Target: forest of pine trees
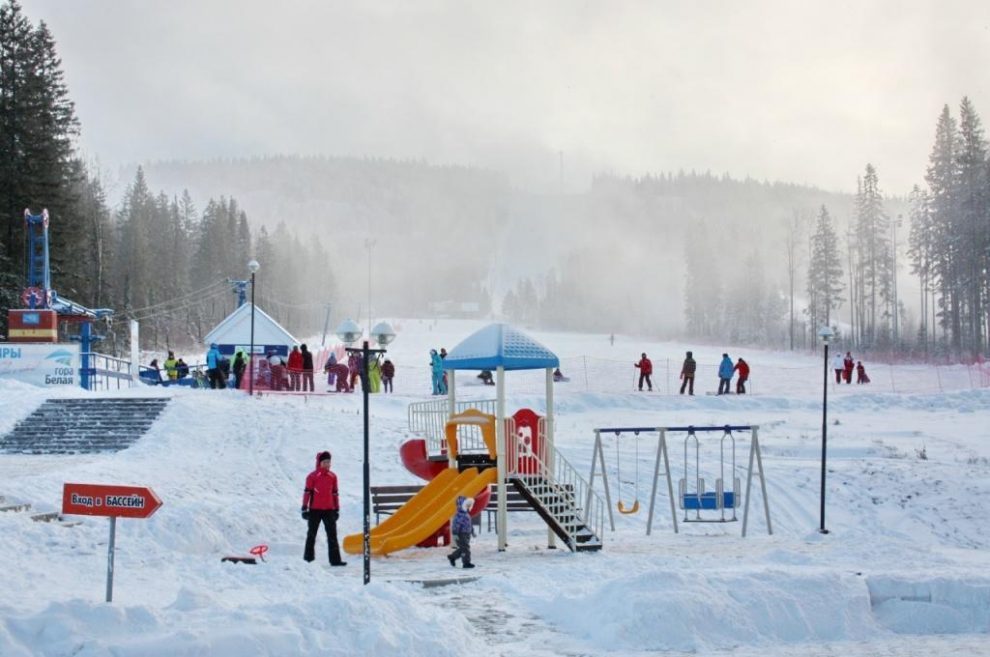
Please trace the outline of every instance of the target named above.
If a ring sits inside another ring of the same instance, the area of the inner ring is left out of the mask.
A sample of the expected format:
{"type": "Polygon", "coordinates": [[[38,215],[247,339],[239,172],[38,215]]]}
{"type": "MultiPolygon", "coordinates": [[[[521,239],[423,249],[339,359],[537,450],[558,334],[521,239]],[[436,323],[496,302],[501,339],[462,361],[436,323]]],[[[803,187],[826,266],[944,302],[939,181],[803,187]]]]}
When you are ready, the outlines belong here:
{"type": "Polygon", "coordinates": [[[54,39],[43,22],[33,26],[16,0],[0,5],[0,209],[6,220],[0,232],[0,335],[6,332],[7,308],[18,308],[25,279],[26,236],[22,217],[25,207],[36,213],[47,207],[50,215],[50,252],[53,288],[65,297],[92,308],[114,308],[114,318],[98,330],[109,338],[96,348],[120,353],[127,319],[141,320],[143,346],[158,350],[195,344],[237,305],[230,279],[246,279],[248,261],[255,256],[263,265],[255,300],[290,330],[305,333],[322,327],[326,306],[333,298],[335,285],[325,250],[318,239],[303,239],[280,224],[271,235],[263,227],[253,236],[246,216],[233,198],[211,199],[200,212],[187,192],[177,198],[153,193],[140,168],[118,208],[109,208],[99,177],[90,173],[74,147],[80,128],[64,79],[54,39]],[[311,281],[313,285],[304,291],[299,280],[311,281]],[[320,290],[316,298],[308,290],[320,290]]]}

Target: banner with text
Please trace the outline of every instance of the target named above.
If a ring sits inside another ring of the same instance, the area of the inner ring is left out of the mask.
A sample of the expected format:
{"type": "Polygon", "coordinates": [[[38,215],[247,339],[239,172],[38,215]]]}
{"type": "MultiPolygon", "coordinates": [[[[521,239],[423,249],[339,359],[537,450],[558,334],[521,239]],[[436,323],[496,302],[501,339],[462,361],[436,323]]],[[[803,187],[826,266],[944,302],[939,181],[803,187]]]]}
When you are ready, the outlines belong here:
{"type": "Polygon", "coordinates": [[[78,374],[80,359],[80,344],[24,343],[0,343],[0,377],[13,379],[44,387],[67,385],[78,385],[78,374]]]}

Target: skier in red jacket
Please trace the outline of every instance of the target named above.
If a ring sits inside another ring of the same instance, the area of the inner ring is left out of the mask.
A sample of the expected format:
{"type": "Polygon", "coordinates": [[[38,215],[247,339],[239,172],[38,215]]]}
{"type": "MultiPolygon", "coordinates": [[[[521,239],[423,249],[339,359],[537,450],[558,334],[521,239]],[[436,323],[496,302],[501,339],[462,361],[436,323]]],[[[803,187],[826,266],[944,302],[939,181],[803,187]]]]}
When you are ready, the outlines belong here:
{"type": "Polygon", "coordinates": [[[745,384],[748,379],[750,368],[748,364],[740,357],[735,365],[734,370],[738,372],[738,376],[736,390],[737,394],[746,394],[745,384]]]}
{"type": "Polygon", "coordinates": [[[640,362],[634,364],[634,367],[639,368],[640,372],[638,387],[639,391],[643,391],[643,386],[644,378],[648,386],[648,390],[652,391],[651,375],[653,370],[651,361],[647,357],[647,353],[642,353],[640,362]]]}
{"type": "Polygon", "coordinates": [[[301,511],[303,519],[308,521],[308,528],[304,552],[304,560],[311,563],[315,558],[315,542],[320,523],[324,525],[327,536],[330,566],[343,566],[347,564],[342,560],[337,535],[336,523],[339,517],[339,500],[337,476],[330,470],[331,455],[327,450],[316,455],[316,469],[309,474],[306,479],[301,511]]]}

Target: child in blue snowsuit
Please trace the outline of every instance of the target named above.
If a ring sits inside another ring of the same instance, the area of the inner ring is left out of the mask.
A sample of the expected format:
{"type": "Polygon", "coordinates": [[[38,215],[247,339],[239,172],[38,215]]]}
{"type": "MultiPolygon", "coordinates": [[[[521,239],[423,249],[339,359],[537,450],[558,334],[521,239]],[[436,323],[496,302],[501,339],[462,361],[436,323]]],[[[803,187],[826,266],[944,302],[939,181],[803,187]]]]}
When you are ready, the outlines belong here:
{"type": "Polygon", "coordinates": [[[447,390],[443,380],[443,360],[434,348],[430,350],[431,361],[432,384],[433,388],[432,395],[438,395],[446,394],[447,390]]]}
{"type": "Polygon", "coordinates": [[[470,514],[475,499],[459,495],[456,502],[456,513],[451,524],[451,532],[455,536],[456,550],[447,556],[452,567],[456,565],[456,561],[460,558],[465,569],[475,568],[471,561],[470,544],[472,533],[472,523],[470,514]]]}

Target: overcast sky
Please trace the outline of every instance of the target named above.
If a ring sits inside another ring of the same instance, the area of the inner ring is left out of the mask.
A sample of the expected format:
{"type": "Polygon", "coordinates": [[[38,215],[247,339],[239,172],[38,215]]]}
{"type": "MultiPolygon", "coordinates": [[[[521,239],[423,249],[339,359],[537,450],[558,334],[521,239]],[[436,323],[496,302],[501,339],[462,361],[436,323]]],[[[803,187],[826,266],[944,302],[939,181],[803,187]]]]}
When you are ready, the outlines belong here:
{"type": "Polygon", "coordinates": [[[492,167],[509,172],[517,184],[539,188],[557,182],[562,151],[566,187],[581,190],[595,171],[637,174],[685,169],[804,183],[851,192],[867,161],[877,165],[883,190],[900,195],[922,180],[938,114],[947,102],[955,114],[962,95],[969,95],[983,119],[990,122],[990,1],[984,0],[751,0],[610,1],[596,2],[380,0],[373,1],[21,0],[30,19],[47,21],[55,36],[83,130],[81,148],[107,168],[151,160],[294,153],[393,157],[492,167]]]}

